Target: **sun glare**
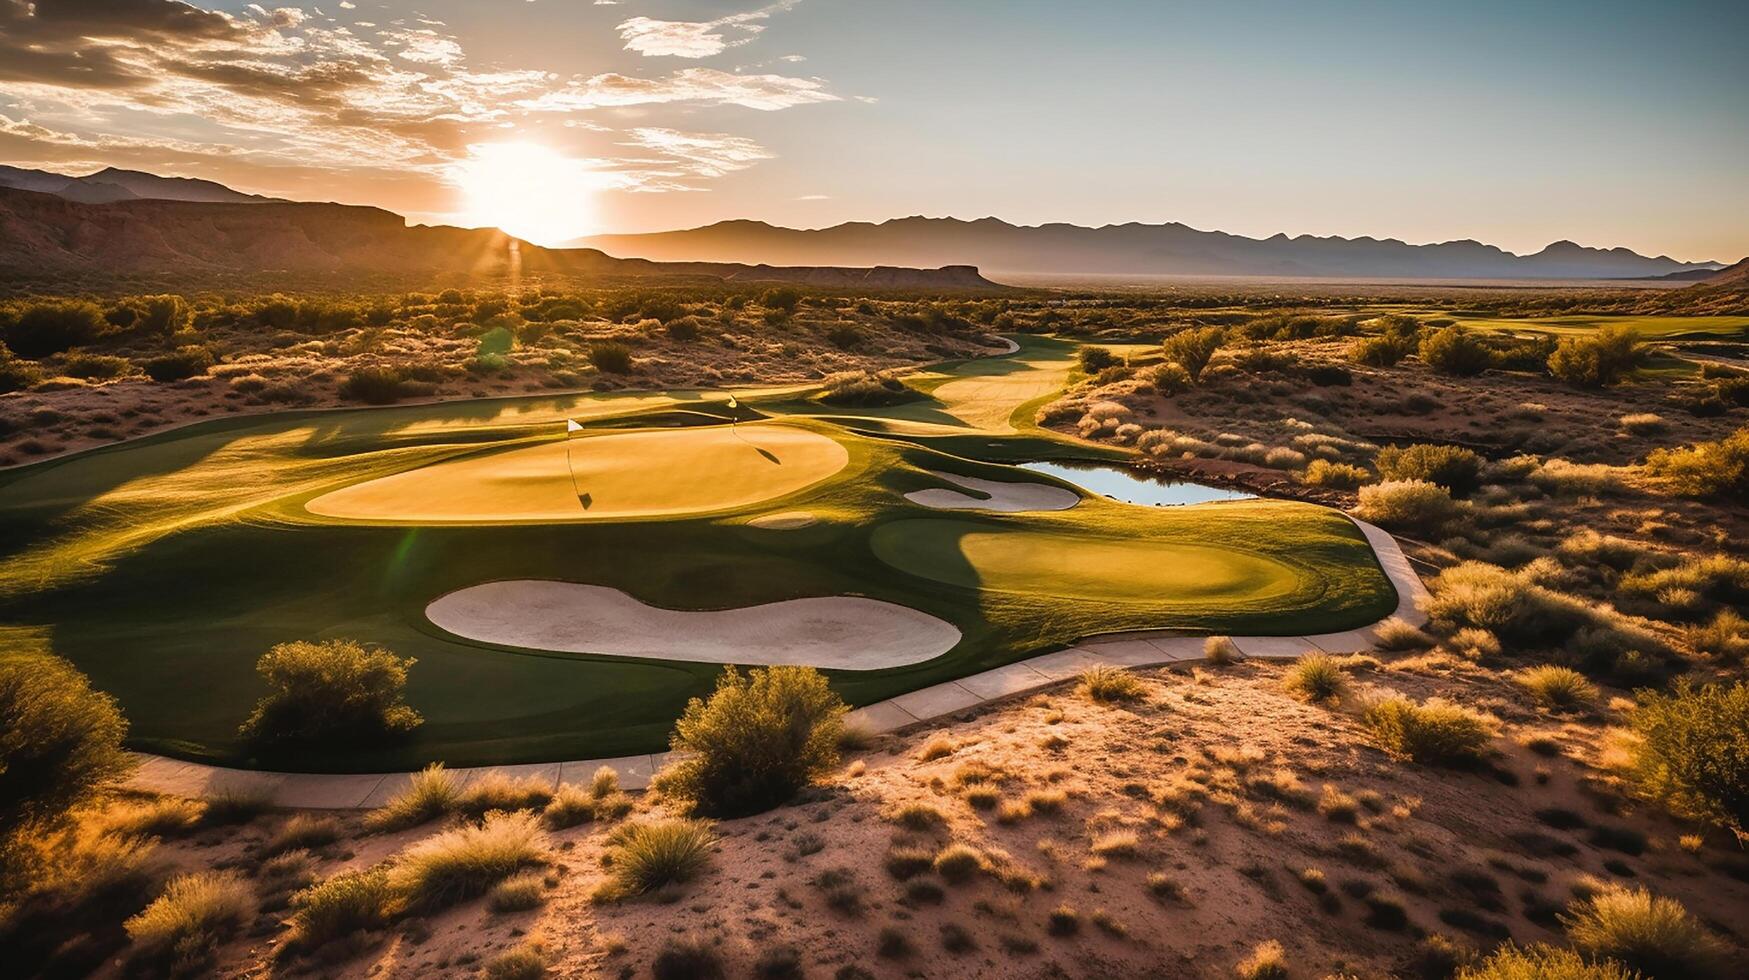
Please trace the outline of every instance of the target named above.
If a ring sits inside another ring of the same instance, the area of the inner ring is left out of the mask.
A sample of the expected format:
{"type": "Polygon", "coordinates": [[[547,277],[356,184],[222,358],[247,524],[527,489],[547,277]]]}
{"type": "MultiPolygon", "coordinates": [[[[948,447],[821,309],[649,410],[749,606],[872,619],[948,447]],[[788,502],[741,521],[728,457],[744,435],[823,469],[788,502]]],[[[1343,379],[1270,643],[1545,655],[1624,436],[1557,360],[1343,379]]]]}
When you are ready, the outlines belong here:
{"type": "Polygon", "coordinates": [[[466,196],[465,216],[467,224],[495,226],[515,236],[542,245],[556,245],[592,232],[594,219],[593,196],[601,185],[600,177],[582,161],[564,156],[548,147],[526,142],[470,145],[470,158],[456,167],[455,180],[466,196]]]}

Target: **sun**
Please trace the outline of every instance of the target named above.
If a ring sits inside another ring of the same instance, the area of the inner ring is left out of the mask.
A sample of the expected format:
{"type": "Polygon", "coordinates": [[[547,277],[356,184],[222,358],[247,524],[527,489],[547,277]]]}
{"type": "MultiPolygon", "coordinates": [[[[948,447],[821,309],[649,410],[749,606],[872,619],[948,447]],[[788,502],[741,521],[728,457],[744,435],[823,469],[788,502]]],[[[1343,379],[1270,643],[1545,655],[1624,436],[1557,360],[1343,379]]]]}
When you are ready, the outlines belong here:
{"type": "Polygon", "coordinates": [[[491,225],[535,244],[553,246],[594,231],[594,195],[602,186],[601,176],[583,161],[567,157],[546,146],[527,141],[471,145],[469,158],[454,167],[453,179],[466,196],[464,219],[469,225],[491,225]]]}

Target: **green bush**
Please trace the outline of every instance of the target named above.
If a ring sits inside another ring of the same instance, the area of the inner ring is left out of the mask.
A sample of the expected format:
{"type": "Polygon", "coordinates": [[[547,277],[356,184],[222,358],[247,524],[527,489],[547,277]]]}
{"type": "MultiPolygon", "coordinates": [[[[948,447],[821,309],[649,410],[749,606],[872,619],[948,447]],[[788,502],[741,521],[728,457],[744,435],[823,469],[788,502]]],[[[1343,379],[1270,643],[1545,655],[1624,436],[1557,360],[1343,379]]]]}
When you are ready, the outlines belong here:
{"type": "Polygon", "coordinates": [[[1644,350],[1636,334],[1628,328],[1618,325],[1607,325],[1587,335],[1565,337],[1561,339],[1547,361],[1549,373],[1557,379],[1582,387],[1603,387],[1615,384],[1644,361],[1644,350]]]}
{"type": "Polygon", "coordinates": [[[709,700],[691,699],[677,725],[670,744],[680,757],[661,773],[660,790],[706,814],[737,816],[758,812],[780,804],[837,764],[839,740],[847,708],[816,669],[800,666],[757,667],[744,676],[732,667],[726,668],[709,700]]]}
{"type": "Polygon", "coordinates": [[[601,372],[623,374],[633,371],[632,352],[628,346],[618,342],[604,341],[592,344],[588,356],[591,364],[601,372]]]}
{"type": "Polygon", "coordinates": [[[139,307],[139,315],[131,324],[132,330],[165,336],[171,336],[189,324],[190,310],[185,299],[179,295],[164,294],[139,298],[136,302],[139,307]]]}
{"type": "Polygon", "coordinates": [[[1363,520],[1388,528],[1410,531],[1436,532],[1457,516],[1458,506],[1446,489],[1431,482],[1412,480],[1387,482],[1361,487],[1355,513],[1363,520]]]}
{"type": "Polygon", "coordinates": [[[1207,327],[1199,329],[1186,329],[1167,337],[1162,344],[1162,352],[1167,362],[1179,364],[1194,382],[1199,380],[1206,366],[1225,341],[1225,331],[1219,327],[1207,327]]]}
{"type": "Polygon", "coordinates": [[[1436,372],[1460,376],[1469,376],[1481,373],[1493,364],[1491,351],[1479,338],[1462,326],[1454,324],[1435,331],[1420,341],[1418,352],[1421,360],[1436,372]]]}
{"type": "Polygon", "coordinates": [[[278,645],[260,658],[256,669],[271,689],[240,728],[240,735],[263,746],[328,745],[376,741],[404,734],[421,724],[421,716],[401,700],[408,670],[416,662],[377,648],[367,648],[350,639],[318,642],[295,642],[278,645]]]}
{"type": "Polygon", "coordinates": [[[1169,362],[1148,367],[1138,377],[1161,394],[1170,396],[1189,389],[1194,383],[1188,372],[1181,366],[1175,363],[1169,362]]]}
{"type": "Polygon", "coordinates": [[[1088,345],[1080,347],[1077,353],[1077,359],[1082,371],[1090,375],[1095,375],[1106,369],[1120,364],[1119,358],[1106,348],[1088,345]]]}
{"type": "Polygon", "coordinates": [[[132,362],[121,357],[83,353],[70,353],[63,358],[60,371],[68,376],[91,380],[105,380],[117,378],[131,373],[134,369],[132,362]]]}
{"type": "Polygon", "coordinates": [[[1349,359],[1357,364],[1376,367],[1390,367],[1398,363],[1415,348],[1414,340],[1391,336],[1365,337],[1355,342],[1349,349],[1348,354],[1349,359]]]}
{"type": "Polygon", "coordinates": [[[205,374],[216,363],[212,352],[204,346],[192,345],[180,347],[175,351],[147,359],[142,366],[145,373],[154,381],[161,383],[179,381],[205,374]]]}
{"type": "Polygon", "coordinates": [[[31,363],[15,356],[4,344],[0,344],[0,394],[22,390],[36,384],[41,378],[41,372],[31,363]]]}
{"type": "Polygon", "coordinates": [[[1728,686],[1710,684],[1698,687],[1681,678],[1669,694],[1642,692],[1632,725],[1639,738],[1634,754],[1634,777],[1642,790],[1683,814],[1713,821],[1742,834],[1749,829],[1749,685],[1737,680],[1728,686]]]}
{"type": "Polygon", "coordinates": [[[611,877],[612,891],[608,897],[642,894],[690,881],[706,867],[717,842],[710,822],[695,820],[663,819],[622,824],[608,836],[603,858],[611,877]]]}
{"type": "Polygon", "coordinates": [[[1475,764],[1482,759],[1493,736],[1491,728],[1486,719],[1457,705],[1435,698],[1418,705],[1400,696],[1392,696],[1374,702],[1365,708],[1363,719],[1379,746],[1393,756],[1421,763],[1454,766],[1475,764]]]}
{"type": "Polygon", "coordinates": [[[91,302],[67,300],[38,303],[25,308],[5,332],[4,339],[6,346],[21,357],[35,359],[52,355],[95,342],[108,327],[102,310],[91,302]]]}
{"type": "Polygon", "coordinates": [[[1684,496],[1699,497],[1720,496],[1740,501],[1749,499],[1749,428],[1741,428],[1720,441],[1699,443],[1694,446],[1655,450],[1648,458],[1646,468],[1648,473],[1665,481],[1673,492],[1684,496]]]}
{"type": "Polygon", "coordinates": [[[1307,466],[1301,478],[1303,482],[1309,485],[1348,490],[1356,489],[1372,479],[1371,475],[1364,467],[1323,459],[1313,459],[1307,466]]]}
{"type": "Polygon", "coordinates": [[[1723,976],[1727,963],[1725,948],[1677,900],[1653,895],[1643,888],[1610,887],[1576,904],[1561,918],[1571,940],[1579,950],[1616,961],[1651,978],[1702,978],[1723,976]]]}
{"type": "Polygon", "coordinates": [[[1644,980],[1641,975],[1620,964],[1609,961],[1590,962],[1572,950],[1538,943],[1523,949],[1509,943],[1502,946],[1478,966],[1461,968],[1455,975],[1456,980],[1644,980]]]}
{"type": "Polygon", "coordinates": [[[785,313],[793,313],[799,306],[802,298],[800,292],[793,287],[785,286],[778,286],[768,290],[760,296],[760,304],[769,309],[779,310],[785,313]]]}
{"type": "Polygon", "coordinates": [[[0,873],[5,869],[22,834],[59,824],[71,809],[93,798],[98,792],[127,773],[133,764],[120,746],[128,728],[112,697],[92,690],[86,678],[64,660],[48,656],[20,655],[0,661],[0,873]]]}
{"type": "Polygon", "coordinates": [[[410,380],[405,371],[397,367],[376,365],[358,368],[349,374],[339,386],[338,392],[342,398],[374,405],[385,405],[394,403],[405,397],[427,395],[435,391],[435,385],[410,380]]]}
{"type": "Polygon", "coordinates": [[[1381,477],[1388,481],[1426,481],[1442,486],[1456,496],[1466,496],[1479,486],[1483,459],[1472,451],[1458,446],[1427,444],[1414,444],[1404,447],[1385,447],[1379,450],[1376,461],[1381,477]]]}

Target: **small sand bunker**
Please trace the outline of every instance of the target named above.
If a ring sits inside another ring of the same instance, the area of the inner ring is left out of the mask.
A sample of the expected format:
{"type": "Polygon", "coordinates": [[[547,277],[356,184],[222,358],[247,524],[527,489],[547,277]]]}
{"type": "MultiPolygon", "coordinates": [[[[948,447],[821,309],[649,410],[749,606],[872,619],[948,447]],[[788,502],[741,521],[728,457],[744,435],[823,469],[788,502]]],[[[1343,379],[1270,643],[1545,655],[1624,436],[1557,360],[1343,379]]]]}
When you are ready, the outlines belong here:
{"type": "Polygon", "coordinates": [[[454,522],[628,519],[696,514],[748,506],[796,492],[831,477],[849,464],[848,452],[840,443],[822,434],[793,426],[765,423],[728,427],[718,426],[591,435],[514,450],[466,456],[336,490],[311,500],[306,507],[312,514],[343,519],[431,523],[454,522]]]}
{"type": "Polygon", "coordinates": [[[1065,510],[1075,506],[1081,499],[1079,495],[1064,488],[1043,483],[992,481],[929,470],[931,475],[964,488],[989,495],[987,500],[946,488],[933,488],[905,493],[906,499],[927,507],[946,510],[978,510],[1000,512],[1013,512],[1065,510]]]}
{"type": "Polygon", "coordinates": [[[790,511],[756,517],[747,522],[749,526],[771,530],[792,530],[810,527],[817,523],[817,518],[813,513],[805,511],[790,511]]]}
{"type": "Polygon", "coordinates": [[[442,629],[464,638],[529,649],[696,662],[756,665],[803,665],[842,670],[871,670],[919,663],[942,655],[958,643],[962,635],[952,624],[905,606],[863,597],[801,598],[745,608],[711,611],[670,610],[648,605],[619,590],[600,586],[544,580],[518,580],[487,583],[443,595],[426,608],[427,619],[442,629]]]}

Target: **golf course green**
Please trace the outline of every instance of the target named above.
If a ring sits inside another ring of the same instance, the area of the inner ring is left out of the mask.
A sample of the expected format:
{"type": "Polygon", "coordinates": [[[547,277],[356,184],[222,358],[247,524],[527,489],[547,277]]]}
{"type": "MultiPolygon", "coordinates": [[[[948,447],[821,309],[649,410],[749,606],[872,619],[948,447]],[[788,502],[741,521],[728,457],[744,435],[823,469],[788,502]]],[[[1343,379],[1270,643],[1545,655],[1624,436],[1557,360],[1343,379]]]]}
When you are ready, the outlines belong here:
{"type": "Polygon", "coordinates": [[[122,704],[137,749],[242,767],[259,764],[236,731],[263,690],[254,661],[273,644],[346,636],[416,658],[406,698],[427,720],[407,742],[302,760],[311,771],[383,771],[439,760],[460,766],[614,756],[660,749],[687,699],[708,691],[723,662],[798,662],[815,643],[837,691],[860,705],[1065,646],[1089,634],[1142,627],[1253,635],[1301,635],[1359,628],[1392,611],[1397,598],[1360,531],[1338,512],[1293,502],[1251,501],[1170,508],[1135,507],[1003,463],[1036,458],[1112,458],[1113,452],[1037,430],[1030,409],[1070,383],[1075,345],[1029,336],[1014,354],[939,366],[913,380],[926,397],[896,407],[848,412],[818,403],[811,389],[741,389],[733,425],[722,392],[584,394],[222,419],[0,473],[0,648],[13,655],[47,650],[69,659],[122,704]],[[941,475],[1066,488],[1083,498],[1067,510],[1007,512],[934,509],[906,498],[917,491],[961,488],[941,475]],[[612,622],[639,623],[637,635],[590,645],[612,622]],[[770,621],[773,649],[710,657],[756,644],[770,621]],[[658,655],[670,634],[676,658],[658,655]]]}

